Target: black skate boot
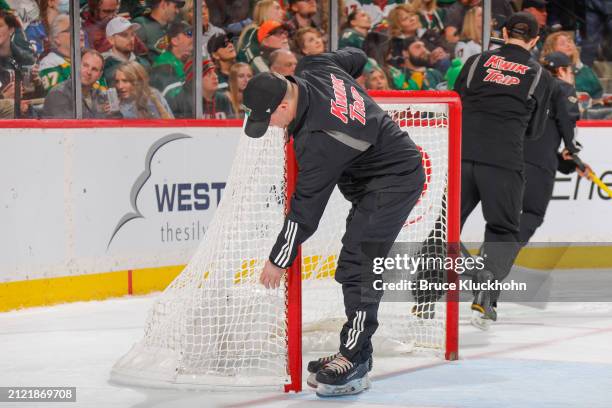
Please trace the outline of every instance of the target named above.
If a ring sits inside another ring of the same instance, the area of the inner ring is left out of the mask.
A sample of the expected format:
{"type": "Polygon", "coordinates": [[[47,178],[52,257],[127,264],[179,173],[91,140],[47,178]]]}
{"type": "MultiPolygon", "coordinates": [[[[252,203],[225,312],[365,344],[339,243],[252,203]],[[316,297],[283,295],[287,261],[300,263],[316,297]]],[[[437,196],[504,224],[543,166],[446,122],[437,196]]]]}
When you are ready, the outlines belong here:
{"type": "Polygon", "coordinates": [[[320,397],[327,397],[358,394],[371,386],[368,376],[368,372],[370,367],[370,361],[359,364],[354,363],[343,356],[339,356],[324,366],[316,375],[316,380],[318,384],[316,394],[320,397]]]}
{"type": "MultiPolygon", "coordinates": [[[[476,292],[474,300],[471,306],[472,313],[471,324],[476,327],[482,330],[488,330],[492,321],[496,321],[497,319],[496,305],[491,301],[491,291],[481,290],[476,292]]],[[[476,276],[476,281],[479,283],[485,283],[494,281],[494,276],[490,271],[482,270],[476,276]]]]}
{"type": "MultiPolygon", "coordinates": [[[[307,385],[313,388],[317,388],[318,384],[316,378],[317,372],[321,370],[326,364],[337,358],[342,355],[338,352],[338,353],[328,356],[323,357],[309,362],[307,368],[309,375],[307,379],[307,385]]],[[[373,366],[373,359],[371,355],[368,360],[368,371],[371,371],[373,366]]]]}

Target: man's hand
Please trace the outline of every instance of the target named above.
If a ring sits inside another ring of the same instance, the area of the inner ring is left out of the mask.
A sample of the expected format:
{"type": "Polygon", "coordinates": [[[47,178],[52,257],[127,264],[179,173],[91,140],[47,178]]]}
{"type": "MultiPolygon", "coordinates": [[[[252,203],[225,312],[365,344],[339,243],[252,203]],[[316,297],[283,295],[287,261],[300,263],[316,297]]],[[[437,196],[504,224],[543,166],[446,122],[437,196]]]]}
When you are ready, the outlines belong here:
{"type": "Polygon", "coordinates": [[[264,285],[268,289],[275,289],[280,286],[280,282],[282,277],[285,272],[285,269],[280,268],[273,264],[267,259],[262,272],[260,276],[260,283],[264,285]]]}
{"type": "MultiPolygon", "coordinates": [[[[591,167],[588,164],[584,163],[585,168],[583,172],[580,168],[580,167],[576,166],[576,170],[579,175],[580,176],[586,179],[590,179],[590,175],[592,171],[591,167]]],[[[562,154],[562,158],[565,160],[573,160],[572,154],[570,153],[568,149],[564,149],[561,154],[562,154]]]]}

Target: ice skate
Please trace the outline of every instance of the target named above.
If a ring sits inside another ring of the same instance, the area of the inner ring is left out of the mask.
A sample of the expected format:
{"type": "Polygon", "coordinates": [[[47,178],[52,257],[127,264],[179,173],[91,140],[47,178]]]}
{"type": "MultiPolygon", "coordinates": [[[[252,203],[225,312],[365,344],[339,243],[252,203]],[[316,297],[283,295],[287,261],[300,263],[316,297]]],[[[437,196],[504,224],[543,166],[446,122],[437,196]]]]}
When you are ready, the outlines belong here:
{"type": "Polygon", "coordinates": [[[367,389],[371,386],[368,376],[368,372],[371,366],[370,361],[359,364],[355,364],[343,356],[339,356],[330,362],[324,365],[322,369],[316,374],[317,388],[316,394],[320,397],[328,397],[357,394],[367,389]]]}
{"type": "MultiPolygon", "coordinates": [[[[310,361],[307,368],[309,375],[307,379],[307,385],[313,388],[317,388],[318,384],[316,377],[317,372],[321,370],[326,364],[339,357],[342,355],[338,352],[338,353],[320,358],[316,360],[310,361]]],[[[369,357],[368,364],[368,371],[372,371],[373,361],[372,356],[369,357]]]]}

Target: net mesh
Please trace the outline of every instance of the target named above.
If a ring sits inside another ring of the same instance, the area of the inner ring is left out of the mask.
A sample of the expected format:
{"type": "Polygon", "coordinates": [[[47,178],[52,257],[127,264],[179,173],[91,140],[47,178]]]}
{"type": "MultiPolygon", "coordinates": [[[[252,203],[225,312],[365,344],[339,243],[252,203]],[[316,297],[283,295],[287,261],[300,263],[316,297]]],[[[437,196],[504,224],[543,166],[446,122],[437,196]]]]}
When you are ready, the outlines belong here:
{"type": "MultiPolygon", "coordinates": [[[[111,378],[120,382],[161,385],[194,384],[217,386],[277,386],[288,382],[286,300],[284,284],[278,290],[266,290],[258,282],[260,272],[284,220],[286,182],[284,175],[285,142],[282,130],[271,128],[263,138],[256,139],[241,137],[223,198],[206,235],[187,267],[158,298],[148,316],[143,339],[115,364],[111,378]]],[[[446,104],[409,105],[381,105],[403,129],[407,130],[422,152],[426,173],[426,185],[419,201],[406,222],[398,240],[418,244],[413,255],[443,252],[446,239],[446,187],[448,168],[448,110],[446,104]]],[[[345,222],[350,206],[336,189],[329,202],[317,231],[302,247],[303,343],[305,351],[338,350],[340,328],[345,319],[341,288],[333,279],[345,222]]],[[[444,350],[445,308],[439,297],[430,293],[415,293],[419,310],[413,310],[414,298],[401,303],[382,302],[379,314],[380,327],[374,338],[374,347],[380,351],[399,353],[417,350],[444,350]]],[[[419,271],[421,279],[440,280],[441,271],[434,269],[419,271]]]]}

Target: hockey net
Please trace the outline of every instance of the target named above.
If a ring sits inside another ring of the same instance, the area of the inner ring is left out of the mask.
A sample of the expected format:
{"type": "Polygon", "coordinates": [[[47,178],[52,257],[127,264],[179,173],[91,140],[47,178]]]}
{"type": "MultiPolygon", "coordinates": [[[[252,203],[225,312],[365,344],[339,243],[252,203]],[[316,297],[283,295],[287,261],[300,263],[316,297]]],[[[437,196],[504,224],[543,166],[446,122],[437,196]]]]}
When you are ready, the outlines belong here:
{"type": "MultiPolygon", "coordinates": [[[[285,386],[286,390],[301,390],[301,351],[336,352],[339,345],[339,331],[345,319],[341,287],[333,278],[349,204],[336,189],[329,201],[317,231],[301,248],[301,263],[296,261],[278,290],[266,290],[257,280],[283,222],[287,200],[295,184],[295,166],[281,130],[272,128],[261,139],[251,139],[242,134],[221,203],[199,248],[185,269],[156,300],[146,320],[144,338],[114,365],[111,377],[116,381],[139,385],[200,387],[285,386]]],[[[458,242],[458,216],[460,145],[460,103],[453,92],[375,93],[376,100],[402,128],[406,130],[422,152],[426,176],[424,191],[401,231],[398,242],[421,243],[412,255],[426,255],[427,251],[444,252],[448,242],[458,242]]],[[[418,303],[435,312],[423,319],[411,312],[415,297],[404,302],[381,302],[379,314],[380,327],[374,337],[375,352],[399,354],[415,351],[429,351],[449,359],[457,357],[457,303],[447,300],[450,296],[418,299],[418,303]]],[[[424,269],[419,277],[433,280],[454,278],[454,272],[424,269]]]]}

